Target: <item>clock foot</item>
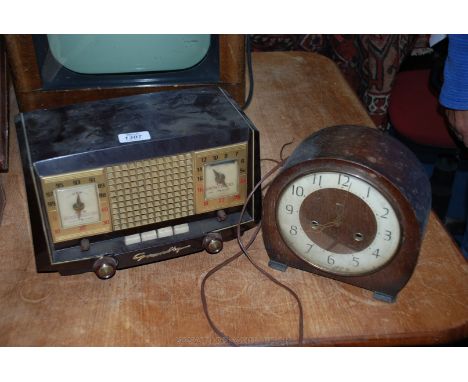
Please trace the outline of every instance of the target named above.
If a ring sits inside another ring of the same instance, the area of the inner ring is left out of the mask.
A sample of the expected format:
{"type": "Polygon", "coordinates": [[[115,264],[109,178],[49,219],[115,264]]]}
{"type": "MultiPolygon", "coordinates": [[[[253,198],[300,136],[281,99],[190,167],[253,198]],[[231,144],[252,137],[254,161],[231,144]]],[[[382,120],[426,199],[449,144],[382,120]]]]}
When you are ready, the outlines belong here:
{"type": "Polygon", "coordinates": [[[272,268],[279,271],[284,272],[287,270],[288,266],[285,264],[270,259],[268,265],[272,268]]]}
{"type": "Polygon", "coordinates": [[[374,292],[373,297],[375,299],[383,302],[390,303],[395,303],[396,301],[396,296],[389,295],[382,292],[374,292]]]}

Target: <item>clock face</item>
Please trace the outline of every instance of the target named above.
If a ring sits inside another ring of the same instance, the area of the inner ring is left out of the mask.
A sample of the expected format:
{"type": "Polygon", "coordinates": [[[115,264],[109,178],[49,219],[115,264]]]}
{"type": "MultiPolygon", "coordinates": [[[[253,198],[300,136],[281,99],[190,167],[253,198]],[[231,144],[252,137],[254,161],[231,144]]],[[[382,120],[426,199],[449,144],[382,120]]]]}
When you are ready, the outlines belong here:
{"type": "Polygon", "coordinates": [[[295,255],[323,271],[338,275],[357,276],[372,273],[387,264],[396,254],[400,244],[401,230],[398,218],[393,207],[378,189],[360,178],[343,172],[321,171],[300,176],[285,186],[279,197],[276,209],[276,219],[280,234],[286,244],[295,255]]]}

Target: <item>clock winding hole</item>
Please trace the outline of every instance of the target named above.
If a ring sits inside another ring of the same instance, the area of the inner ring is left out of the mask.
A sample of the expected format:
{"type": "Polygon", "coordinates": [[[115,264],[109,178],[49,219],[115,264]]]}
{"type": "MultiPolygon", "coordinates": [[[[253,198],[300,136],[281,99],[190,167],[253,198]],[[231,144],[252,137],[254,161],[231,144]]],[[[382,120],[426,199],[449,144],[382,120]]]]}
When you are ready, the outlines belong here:
{"type": "Polygon", "coordinates": [[[325,188],[313,192],[306,196],[299,210],[299,222],[309,240],[320,247],[338,254],[348,254],[362,251],[372,243],[377,233],[377,224],[374,213],[367,203],[357,196],[346,190],[331,188],[325,188]]]}
{"type": "Polygon", "coordinates": [[[354,234],[354,240],[359,242],[364,240],[364,235],[362,233],[358,232],[354,234]]]}

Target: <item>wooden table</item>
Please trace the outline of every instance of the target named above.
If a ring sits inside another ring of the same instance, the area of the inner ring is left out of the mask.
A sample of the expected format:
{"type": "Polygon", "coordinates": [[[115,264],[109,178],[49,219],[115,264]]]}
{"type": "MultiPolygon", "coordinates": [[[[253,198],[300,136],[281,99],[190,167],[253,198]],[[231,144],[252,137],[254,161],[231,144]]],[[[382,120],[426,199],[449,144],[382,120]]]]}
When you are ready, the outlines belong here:
{"type": "MultiPolygon", "coordinates": [[[[224,251],[216,256],[204,252],[168,261],[120,271],[109,281],[101,281],[91,273],[65,277],[58,274],[37,274],[35,268],[24,188],[15,135],[12,131],[10,174],[2,175],[8,199],[1,230],[0,258],[0,345],[78,345],[149,346],[177,345],[192,346],[225,344],[212,331],[203,313],[200,297],[200,281],[208,271],[238,250],[235,240],[226,244],[224,251]]],[[[293,269],[283,273],[267,268],[268,260],[260,234],[251,251],[257,262],[297,292],[304,306],[304,335],[306,344],[333,345],[365,344],[369,345],[446,343],[466,337],[468,333],[468,265],[438,220],[431,214],[419,261],[412,278],[394,305],[372,300],[370,292],[293,269]]],[[[254,55],[255,83],[255,96],[247,113],[261,132],[262,157],[278,158],[281,145],[294,139],[290,151],[305,137],[323,127],[339,124],[358,124],[372,126],[372,122],[334,64],[324,57],[310,53],[259,53],[254,55]]],[[[207,284],[208,303],[213,320],[228,335],[241,344],[294,344],[297,337],[297,305],[291,296],[256,271],[243,256],[210,278],[207,284]]],[[[263,162],[265,171],[272,163],[263,162]]]]}

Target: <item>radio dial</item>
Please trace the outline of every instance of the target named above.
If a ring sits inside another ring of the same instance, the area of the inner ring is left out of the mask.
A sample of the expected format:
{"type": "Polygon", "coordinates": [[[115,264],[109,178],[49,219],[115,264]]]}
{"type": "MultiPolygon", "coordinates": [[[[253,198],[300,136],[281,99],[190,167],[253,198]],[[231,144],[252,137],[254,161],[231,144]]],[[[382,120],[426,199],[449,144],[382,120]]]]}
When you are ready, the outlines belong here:
{"type": "Polygon", "coordinates": [[[99,199],[95,182],[87,184],[79,185],[72,187],[57,188],[55,191],[57,204],[61,225],[64,228],[70,228],[88,224],[100,222],[99,199]]]}

